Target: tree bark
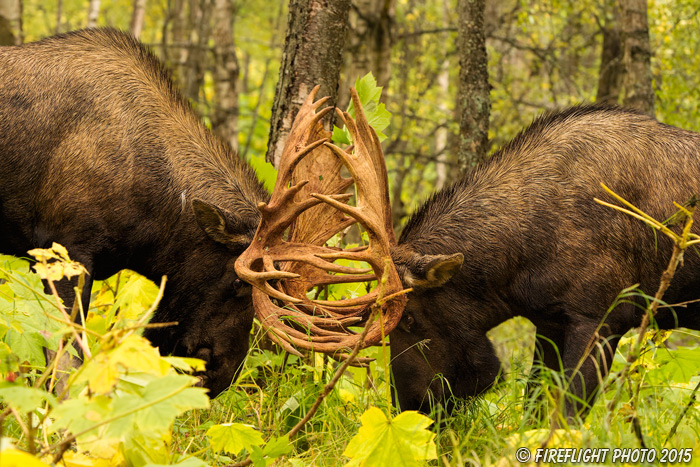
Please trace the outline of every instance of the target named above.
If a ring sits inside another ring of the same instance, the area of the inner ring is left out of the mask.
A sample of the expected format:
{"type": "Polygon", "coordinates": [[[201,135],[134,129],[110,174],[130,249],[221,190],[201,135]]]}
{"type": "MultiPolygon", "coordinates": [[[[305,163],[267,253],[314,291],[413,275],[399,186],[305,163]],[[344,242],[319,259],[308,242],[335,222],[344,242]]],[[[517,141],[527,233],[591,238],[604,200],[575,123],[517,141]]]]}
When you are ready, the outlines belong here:
{"type": "Polygon", "coordinates": [[[277,167],[291,124],[303,102],[315,85],[322,85],[318,96],[330,96],[329,105],[335,105],[337,100],[339,77],[350,6],[350,0],[291,0],[289,6],[289,15],[286,38],[272,112],[269,141],[266,159],[277,167]]]}
{"type": "Polygon", "coordinates": [[[92,28],[97,27],[97,23],[99,16],[100,6],[101,0],[90,0],[89,4],[87,22],[87,27],[92,28]]]}
{"type": "Polygon", "coordinates": [[[133,10],[130,25],[130,32],[134,37],[139,38],[142,30],[145,13],[146,4],[146,0],[133,0],[133,10]]]}
{"type": "Polygon", "coordinates": [[[173,48],[167,50],[167,55],[170,60],[171,67],[174,79],[180,89],[184,89],[185,81],[185,65],[187,61],[190,49],[186,46],[190,43],[187,24],[187,9],[185,0],[172,0],[172,4],[167,19],[173,23],[170,32],[171,43],[173,48]]]}
{"type": "Polygon", "coordinates": [[[199,103],[199,92],[204,82],[204,76],[207,66],[207,57],[208,41],[211,33],[210,18],[212,10],[212,4],[213,0],[190,0],[190,22],[197,37],[191,40],[184,71],[184,87],[183,91],[184,95],[194,103],[199,103]]]}
{"type": "MultiPolygon", "coordinates": [[[[447,124],[436,130],[435,135],[436,169],[435,191],[443,188],[448,180],[448,150],[447,152],[449,134],[447,124]]],[[[449,115],[449,110],[447,104],[449,97],[449,81],[450,59],[446,56],[441,66],[440,72],[437,78],[437,83],[441,92],[441,97],[437,105],[441,115],[449,115]]],[[[447,29],[450,25],[449,22],[450,6],[448,0],[443,0],[443,27],[447,29]]],[[[446,42],[449,38],[448,33],[443,33],[442,36],[446,42]]]]}
{"type": "Polygon", "coordinates": [[[0,0],[0,45],[20,45],[23,41],[22,18],[22,4],[21,0],[0,0]]]}
{"type": "Polygon", "coordinates": [[[622,34],[624,46],[624,64],[625,68],[624,85],[624,105],[639,109],[651,116],[655,115],[654,106],[655,97],[650,62],[651,52],[647,14],[647,0],[621,0],[620,4],[622,12],[622,34]]]}
{"type": "Polygon", "coordinates": [[[57,34],[61,33],[62,22],[63,6],[63,0],[57,0],[57,6],[56,21],[55,34],[57,34]]]}
{"type": "Polygon", "coordinates": [[[599,77],[596,101],[617,104],[621,93],[624,71],[623,61],[624,59],[624,50],[622,45],[619,21],[619,8],[612,6],[613,10],[613,19],[607,21],[602,31],[603,35],[601,54],[601,62],[599,72],[599,77]]]}
{"type": "Polygon", "coordinates": [[[339,92],[339,106],[345,109],[349,101],[349,88],[355,84],[355,80],[372,71],[379,86],[383,86],[385,93],[391,77],[391,52],[394,41],[395,11],[395,0],[353,0],[349,15],[349,27],[346,40],[344,65],[342,70],[343,82],[339,92]]]}
{"type": "Polygon", "coordinates": [[[460,118],[460,128],[458,146],[458,154],[461,171],[465,172],[470,170],[480,162],[486,159],[488,144],[488,133],[490,110],[490,89],[488,81],[488,62],[485,44],[484,21],[485,0],[458,0],[458,8],[459,22],[457,43],[460,60],[460,68],[457,101],[460,118]]]}
{"type": "Polygon", "coordinates": [[[214,0],[214,15],[213,38],[215,43],[214,60],[214,76],[215,104],[212,117],[213,130],[232,146],[236,151],[238,147],[237,135],[238,131],[238,83],[239,69],[233,34],[235,11],[233,0],[214,0]]]}

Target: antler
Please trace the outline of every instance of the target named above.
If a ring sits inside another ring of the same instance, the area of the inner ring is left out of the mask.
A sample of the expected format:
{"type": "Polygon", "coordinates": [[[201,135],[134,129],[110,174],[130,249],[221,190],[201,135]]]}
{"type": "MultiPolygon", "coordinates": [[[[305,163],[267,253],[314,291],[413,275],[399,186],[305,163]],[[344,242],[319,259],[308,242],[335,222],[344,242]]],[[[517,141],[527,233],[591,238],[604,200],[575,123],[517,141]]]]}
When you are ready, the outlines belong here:
{"type": "Polygon", "coordinates": [[[329,98],[313,101],[318,90],[318,85],[310,94],[297,115],[281,158],[278,176],[270,202],[258,204],[262,219],[252,243],[236,262],[236,271],[239,277],[253,285],[253,301],[259,319],[273,340],[290,352],[299,355],[292,344],[300,348],[328,353],[340,358],[346,356],[343,352],[357,344],[359,336],[347,328],[363,321],[372,305],[388,298],[382,306],[383,315],[379,322],[367,323],[370,328],[364,340],[364,346],[375,345],[398,324],[406,301],[399,277],[390,259],[390,247],[396,243],[391,220],[387,175],[380,143],[364,114],[356,90],[350,89],[357,116],[355,121],[346,113],[338,112],[352,135],[355,146],[345,151],[329,142],[330,134],[319,122],[332,108],[317,111],[329,98]],[[306,292],[317,286],[378,280],[374,290],[362,297],[333,301],[309,299],[306,292]],[[368,232],[369,246],[353,249],[343,249],[324,246],[327,240],[357,222],[368,232]],[[369,268],[357,268],[335,264],[340,259],[368,263],[369,268]],[[356,207],[347,203],[353,194],[345,193],[354,180],[356,189],[356,207]],[[344,164],[353,178],[343,178],[339,173],[344,164]],[[286,303],[284,307],[277,306],[271,299],[286,303]]]}

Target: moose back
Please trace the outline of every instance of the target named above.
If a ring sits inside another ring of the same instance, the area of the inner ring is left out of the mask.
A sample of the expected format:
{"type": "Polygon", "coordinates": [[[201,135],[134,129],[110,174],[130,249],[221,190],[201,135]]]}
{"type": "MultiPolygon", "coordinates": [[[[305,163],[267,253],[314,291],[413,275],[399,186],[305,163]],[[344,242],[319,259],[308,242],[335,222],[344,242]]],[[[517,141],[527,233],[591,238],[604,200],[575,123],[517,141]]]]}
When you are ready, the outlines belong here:
{"type": "MultiPolygon", "coordinates": [[[[84,304],[89,301],[91,280],[105,278],[126,267],[157,281],[168,275],[167,289],[152,322],[179,322],[178,326],[149,329],[145,335],[164,353],[198,357],[208,362],[204,382],[214,395],[228,387],[246,353],[253,314],[249,292],[236,277],[233,266],[235,258],[250,242],[261,217],[255,206],[269,197],[251,169],[224,143],[207,130],[175,88],[161,63],[131,36],[112,29],[93,29],[69,33],[16,47],[0,47],[0,253],[25,255],[27,250],[57,242],[64,245],[74,259],[83,263],[90,273],[83,295],[84,304]]],[[[60,283],[59,291],[69,304],[73,300],[71,283],[60,283]]]]}
{"type": "MultiPolygon", "coordinates": [[[[619,337],[642,321],[644,302],[620,304],[605,315],[620,291],[637,283],[646,294],[654,295],[672,252],[671,240],[630,216],[596,203],[594,197],[614,201],[601,189],[601,182],[655,219],[665,221],[677,211],[672,202],[684,203],[700,192],[700,135],[666,125],[640,113],[609,107],[583,106],[542,116],[468,176],[431,197],[410,218],[392,255],[405,285],[414,288],[399,326],[390,336],[398,398],[402,409],[427,409],[432,401],[478,394],[493,384],[501,367],[485,332],[513,316],[525,316],[537,327],[537,358],[550,369],[565,370],[571,381],[566,407],[567,416],[584,413],[596,394],[599,381],[608,371],[619,337]]],[[[663,299],[670,304],[694,301],[682,306],[661,308],[656,318],[659,328],[688,327],[700,330],[700,256],[690,249],[663,299]]],[[[682,221],[671,228],[680,230],[682,221]]],[[[700,233],[697,222],[692,232],[700,233]]]]}

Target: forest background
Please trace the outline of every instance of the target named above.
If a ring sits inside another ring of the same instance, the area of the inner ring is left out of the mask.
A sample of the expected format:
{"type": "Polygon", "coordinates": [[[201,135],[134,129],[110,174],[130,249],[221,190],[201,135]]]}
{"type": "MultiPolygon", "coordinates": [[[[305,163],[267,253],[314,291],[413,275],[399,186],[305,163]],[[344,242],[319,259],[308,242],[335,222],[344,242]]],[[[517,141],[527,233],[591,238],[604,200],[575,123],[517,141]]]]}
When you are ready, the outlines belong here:
{"type": "MultiPolygon", "coordinates": [[[[511,138],[544,111],[580,103],[606,101],[636,106],[656,116],[662,122],[692,130],[700,129],[697,100],[700,89],[700,5],[690,0],[560,1],[527,1],[471,2],[452,0],[347,0],[335,2],[348,18],[338,43],[344,48],[339,87],[338,106],[347,107],[349,85],[370,71],[384,89],[382,100],[393,115],[383,146],[389,171],[395,223],[398,230],[419,201],[451,181],[511,138]],[[480,40],[485,44],[487,54],[480,55],[480,40]],[[483,101],[475,111],[474,99],[483,101]],[[479,136],[487,130],[488,140],[479,136]]],[[[53,34],[92,25],[131,29],[165,61],[182,91],[208,123],[238,149],[241,156],[259,168],[268,150],[268,138],[290,11],[319,8],[325,2],[268,0],[0,0],[0,39],[0,43],[33,41],[53,34]]],[[[323,31],[311,31],[322,38],[323,31]]]]}
{"type": "MultiPolygon", "coordinates": [[[[544,111],[580,103],[605,102],[634,106],[668,124],[700,131],[700,4],[690,0],[550,0],[506,0],[495,2],[456,0],[339,0],[333,4],[343,21],[308,28],[309,12],[321,9],[329,2],[297,0],[0,0],[0,44],[17,44],[88,26],[109,26],[132,31],[168,65],[179,88],[210,127],[229,142],[271,188],[275,175],[273,166],[281,119],[278,83],[291,73],[285,60],[295,36],[334,35],[343,57],[337,68],[339,87],[327,89],[341,109],[347,107],[349,86],[370,71],[383,89],[382,100],[392,115],[383,144],[388,169],[394,222],[397,233],[415,207],[435,190],[449,184],[510,139],[544,111]]],[[[439,464],[451,465],[513,462],[512,450],[521,445],[539,445],[549,436],[559,446],[634,446],[648,444],[661,449],[672,426],[672,446],[697,448],[698,412],[671,412],[694,401],[695,380],[663,365],[674,358],[664,357],[659,364],[645,363],[647,371],[664,371],[649,378],[654,403],[645,411],[625,404],[614,419],[597,417],[606,410],[605,399],[598,404],[587,427],[555,436],[523,415],[522,382],[515,370],[511,382],[449,422],[436,425],[439,464]]],[[[297,385],[303,380],[315,387],[330,376],[334,367],[323,358],[302,364],[283,381],[272,376],[293,360],[262,350],[252,356],[236,390],[219,398],[218,415],[195,414],[175,423],[166,455],[170,463],[198,459],[219,466],[252,452],[255,443],[225,448],[205,432],[232,420],[253,423],[262,434],[279,434],[313,401],[314,391],[297,385]],[[259,405],[243,398],[260,393],[259,405]]],[[[346,448],[368,406],[379,402],[345,381],[324,410],[286,459],[294,465],[336,465],[346,448]]],[[[506,367],[527,366],[532,330],[523,319],[493,333],[506,367]]],[[[698,368],[697,341],[684,331],[674,345],[685,351],[682,365],[698,368]]],[[[381,355],[377,354],[379,364],[368,373],[377,383],[384,380],[381,355]]],[[[134,302],[155,297],[155,289],[136,293],[132,287],[134,302]]],[[[260,460],[265,465],[283,454],[271,448],[260,460]]],[[[131,458],[128,463],[144,465],[155,460],[131,458]]],[[[630,397],[639,399],[641,390],[630,387],[630,397]]],[[[668,334],[655,343],[668,342],[668,334]]],[[[278,438],[265,438],[269,446],[278,438]]]]}

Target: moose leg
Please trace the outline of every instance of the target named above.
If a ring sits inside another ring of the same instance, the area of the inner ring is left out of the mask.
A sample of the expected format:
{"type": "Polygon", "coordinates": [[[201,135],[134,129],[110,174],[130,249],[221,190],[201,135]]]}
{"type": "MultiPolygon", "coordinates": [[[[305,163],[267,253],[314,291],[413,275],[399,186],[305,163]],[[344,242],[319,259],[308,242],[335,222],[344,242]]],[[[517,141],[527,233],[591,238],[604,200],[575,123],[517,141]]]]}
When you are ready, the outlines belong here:
{"type": "Polygon", "coordinates": [[[563,329],[550,327],[543,325],[538,325],[532,366],[529,375],[526,390],[526,399],[535,405],[534,413],[539,420],[543,420],[547,413],[545,409],[546,400],[544,394],[541,378],[547,369],[560,372],[562,368],[562,363],[561,352],[564,347],[565,337],[563,329]]]}
{"type": "Polygon", "coordinates": [[[612,333],[607,325],[599,326],[597,322],[592,322],[575,323],[567,327],[564,350],[562,356],[566,376],[569,383],[567,391],[565,395],[564,412],[569,422],[573,421],[577,417],[585,418],[597,395],[599,387],[608,373],[620,337],[612,333]]]}
{"type": "MultiPolygon", "coordinates": [[[[76,368],[81,365],[83,357],[81,348],[74,341],[73,345],[77,353],[77,357],[73,357],[67,350],[63,352],[57,364],[57,376],[55,384],[55,390],[57,394],[62,394],[66,386],[67,379],[65,376],[71,368],[76,368]]],[[[71,314],[76,299],[75,292],[75,288],[78,284],[78,277],[70,279],[63,279],[54,283],[56,291],[62,300],[67,313],[71,314]]],[[[83,313],[87,315],[91,295],[92,281],[92,275],[86,274],[84,283],[81,294],[81,301],[83,309],[83,313]]],[[[52,350],[45,348],[44,352],[47,364],[56,357],[56,352],[52,350]]],[[[74,318],[75,323],[84,324],[79,309],[78,309],[74,318]]],[[[52,294],[49,284],[45,282],[45,293],[52,294]]]]}

